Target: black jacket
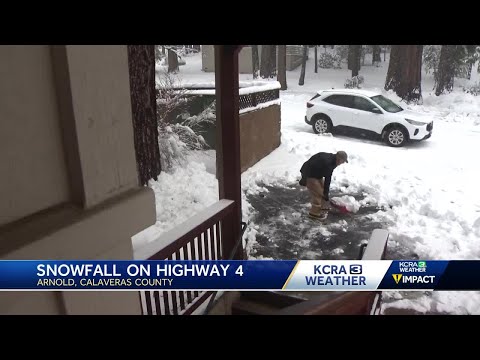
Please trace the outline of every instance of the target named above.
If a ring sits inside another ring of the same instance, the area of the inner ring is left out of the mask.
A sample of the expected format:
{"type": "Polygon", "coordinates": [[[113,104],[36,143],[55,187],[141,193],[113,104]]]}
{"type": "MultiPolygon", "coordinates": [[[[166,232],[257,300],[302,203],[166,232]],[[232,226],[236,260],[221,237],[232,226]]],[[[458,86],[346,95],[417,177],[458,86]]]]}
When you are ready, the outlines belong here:
{"type": "Polygon", "coordinates": [[[300,171],[302,175],[302,179],[304,184],[308,177],[319,179],[325,178],[324,183],[324,196],[327,201],[329,198],[329,191],[333,170],[337,167],[336,160],[336,154],[320,152],[314,155],[302,165],[300,171]]]}

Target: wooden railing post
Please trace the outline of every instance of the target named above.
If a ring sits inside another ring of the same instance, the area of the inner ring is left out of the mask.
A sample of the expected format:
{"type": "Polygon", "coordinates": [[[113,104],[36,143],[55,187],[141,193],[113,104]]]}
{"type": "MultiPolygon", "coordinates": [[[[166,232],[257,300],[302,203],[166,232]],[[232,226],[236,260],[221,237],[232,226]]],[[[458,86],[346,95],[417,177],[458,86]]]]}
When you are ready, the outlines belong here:
{"type": "MultiPolygon", "coordinates": [[[[217,143],[216,141],[217,175],[219,183],[219,195],[220,199],[234,200],[234,211],[221,223],[222,249],[222,257],[227,260],[232,250],[241,233],[241,180],[240,147],[239,102],[239,90],[238,53],[241,47],[237,45],[215,45],[215,75],[216,97],[216,119],[217,143]]],[[[239,246],[232,259],[243,259],[243,246],[239,246]]]]}

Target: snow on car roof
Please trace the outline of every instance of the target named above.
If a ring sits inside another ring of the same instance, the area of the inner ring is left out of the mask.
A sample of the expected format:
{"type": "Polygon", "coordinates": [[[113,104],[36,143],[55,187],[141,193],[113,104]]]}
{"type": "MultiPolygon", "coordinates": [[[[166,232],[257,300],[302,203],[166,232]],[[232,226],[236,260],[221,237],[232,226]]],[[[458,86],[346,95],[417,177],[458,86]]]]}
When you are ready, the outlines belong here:
{"type": "Polygon", "coordinates": [[[320,93],[343,94],[350,94],[363,95],[369,97],[380,95],[382,95],[380,93],[368,90],[358,89],[325,89],[327,90],[322,90],[318,91],[319,95],[320,93]]]}

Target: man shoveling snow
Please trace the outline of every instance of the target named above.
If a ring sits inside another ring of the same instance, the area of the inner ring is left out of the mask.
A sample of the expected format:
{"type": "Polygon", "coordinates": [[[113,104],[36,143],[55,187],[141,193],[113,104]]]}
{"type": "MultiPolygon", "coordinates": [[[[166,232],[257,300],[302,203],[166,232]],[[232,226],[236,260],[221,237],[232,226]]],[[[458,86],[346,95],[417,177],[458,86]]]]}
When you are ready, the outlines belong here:
{"type": "Polygon", "coordinates": [[[309,212],[309,216],[315,219],[324,220],[327,218],[330,208],[329,193],[332,174],[336,167],[346,162],[348,163],[348,154],[344,151],[338,151],[336,154],[332,153],[327,153],[321,152],[314,155],[302,165],[300,170],[302,177],[299,184],[307,187],[311,196],[311,207],[309,212]]]}

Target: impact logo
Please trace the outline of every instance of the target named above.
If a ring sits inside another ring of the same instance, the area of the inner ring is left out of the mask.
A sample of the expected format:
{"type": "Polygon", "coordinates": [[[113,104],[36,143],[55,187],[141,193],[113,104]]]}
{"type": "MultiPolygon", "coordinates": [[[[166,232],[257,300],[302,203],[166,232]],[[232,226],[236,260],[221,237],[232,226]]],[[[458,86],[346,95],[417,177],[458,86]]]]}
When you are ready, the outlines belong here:
{"type": "Polygon", "coordinates": [[[435,275],[424,275],[422,276],[414,275],[392,274],[392,276],[397,285],[401,282],[403,284],[433,284],[435,279],[435,275]]]}

